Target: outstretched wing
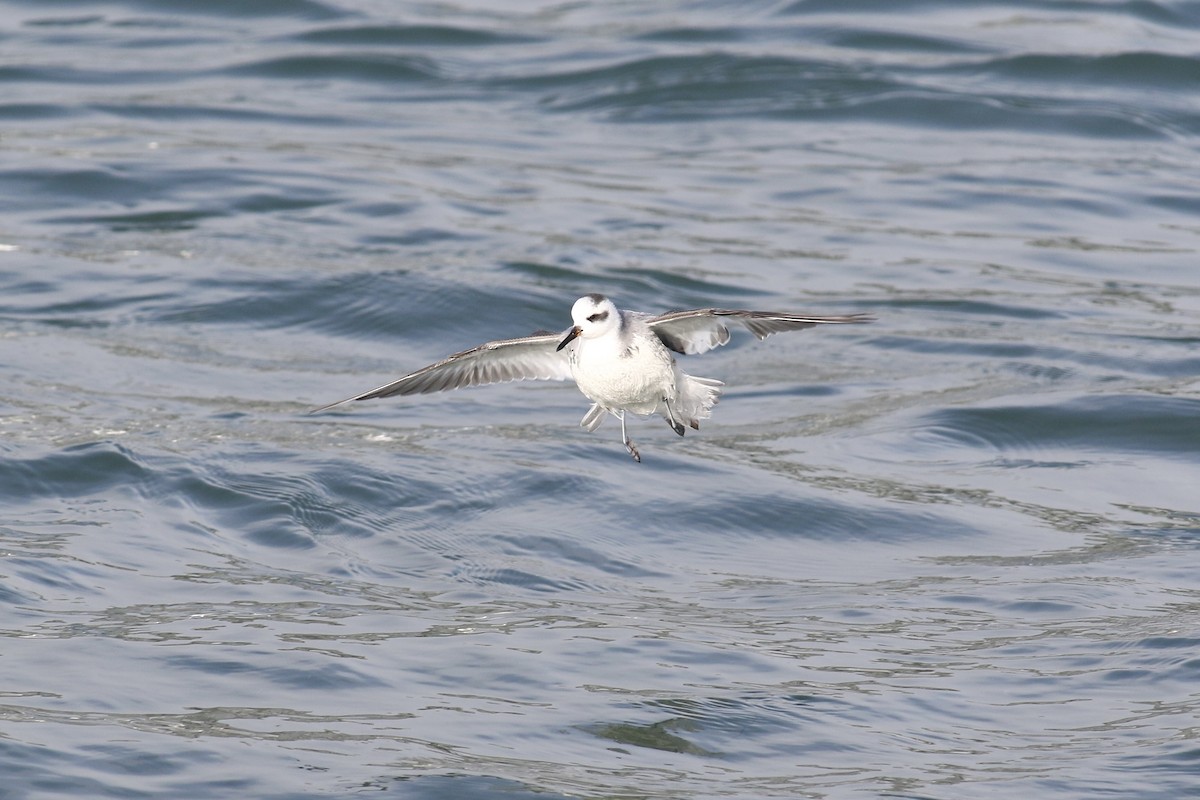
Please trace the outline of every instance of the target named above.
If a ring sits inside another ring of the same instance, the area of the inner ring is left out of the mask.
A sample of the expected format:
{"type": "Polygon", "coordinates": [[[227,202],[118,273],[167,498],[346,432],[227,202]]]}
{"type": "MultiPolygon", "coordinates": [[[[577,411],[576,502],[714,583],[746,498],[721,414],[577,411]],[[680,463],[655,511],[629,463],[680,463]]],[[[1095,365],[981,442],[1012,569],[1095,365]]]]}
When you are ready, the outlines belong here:
{"type": "Polygon", "coordinates": [[[761,340],[772,334],[808,328],[820,324],[850,324],[871,322],[875,318],[868,314],[856,314],[827,316],[725,309],[697,309],[686,311],[671,312],[646,319],[647,323],[669,349],[685,354],[700,354],[727,343],[730,339],[729,324],[733,323],[744,327],[761,340]]]}
{"type": "Polygon", "coordinates": [[[423,394],[488,384],[521,380],[563,380],[572,378],[567,353],[555,349],[564,334],[539,333],[526,337],[488,342],[472,349],[457,353],[370,391],[313,409],[310,413],[316,413],[349,402],[400,395],[423,394]]]}

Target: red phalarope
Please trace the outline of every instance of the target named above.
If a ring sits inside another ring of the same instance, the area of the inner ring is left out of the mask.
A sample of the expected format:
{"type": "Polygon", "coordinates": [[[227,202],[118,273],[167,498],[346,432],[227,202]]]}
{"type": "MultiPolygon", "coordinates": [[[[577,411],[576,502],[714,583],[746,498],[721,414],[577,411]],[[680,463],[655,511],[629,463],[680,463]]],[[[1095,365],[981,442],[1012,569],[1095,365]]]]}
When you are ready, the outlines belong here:
{"type": "Polygon", "coordinates": [[[722,381],[687,374],[678,366],[674,354],[700,354],[729,342],[729,324],[741,325],[761,340],[772,334],[827,324],[867,323],[874,319],[868,314],[826,316],[712,308],[672,312],[656,315],[619,309],[601,294],[589,294],[576,301],[572,309],[573,325],[563,333],[538,333],[525,337],[492,341],[453,355],[372,390],[312,410],[314,414],[345,403],[392,396],[420,394],[516,380],[574,380],[582,393],[594,403],[579,423],[590,432],[602,423],[607,412],[621,420],[622,442],[635,461],[641,462],[639,451],[626,433],[626,411],[645,416],[660,414],[678,435],[683,436],[687,426],[698,429],[700,420],[708,418],[721,393],[722,381]]]}

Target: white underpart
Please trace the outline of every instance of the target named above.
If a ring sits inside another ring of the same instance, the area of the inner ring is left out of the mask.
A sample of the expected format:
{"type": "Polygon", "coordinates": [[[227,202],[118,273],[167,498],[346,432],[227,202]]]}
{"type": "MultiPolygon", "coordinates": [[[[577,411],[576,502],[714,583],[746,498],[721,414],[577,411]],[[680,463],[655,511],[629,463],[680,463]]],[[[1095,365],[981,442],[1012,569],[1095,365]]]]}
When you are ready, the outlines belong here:
{"type": "MultiPolygon", "coordinates": [[[[574,303],[572,317],[581,334],[568,345],[572,375],[582,393],[602,409],[618,416],[625,411],[645,416],[659,413],[678,430],[681,425],[697,426],[700,419],[708,418],[720,395],[721,381],[687,375],[678,366],[673,355],[650,327],[647,316],[633,312],[621,312],[609,299],[587,296],[574,303]]],[[[603,418],[593,407],[580,424],[593,431],[603,418]]]]}

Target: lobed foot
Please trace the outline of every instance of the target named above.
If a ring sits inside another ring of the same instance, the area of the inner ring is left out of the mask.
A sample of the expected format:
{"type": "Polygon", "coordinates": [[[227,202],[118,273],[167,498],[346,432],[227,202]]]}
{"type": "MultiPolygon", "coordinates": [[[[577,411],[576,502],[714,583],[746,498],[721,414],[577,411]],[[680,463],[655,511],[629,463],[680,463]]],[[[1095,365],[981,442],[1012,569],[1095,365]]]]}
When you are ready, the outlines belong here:
{"type": "Polygon", "coordinates": [[[637,463],[641,463],[641,458],[638,450],[631,440],[626,440],[624,443],[628,452],[637,463]]]}
{"type": "Polygon", "coordinates": [[[683,424],[677,420],[669,399],[664,397],[662,403],[666,410],[665,418],[667,423],[678,436],[685,436],[685,428],[683,424]]]}

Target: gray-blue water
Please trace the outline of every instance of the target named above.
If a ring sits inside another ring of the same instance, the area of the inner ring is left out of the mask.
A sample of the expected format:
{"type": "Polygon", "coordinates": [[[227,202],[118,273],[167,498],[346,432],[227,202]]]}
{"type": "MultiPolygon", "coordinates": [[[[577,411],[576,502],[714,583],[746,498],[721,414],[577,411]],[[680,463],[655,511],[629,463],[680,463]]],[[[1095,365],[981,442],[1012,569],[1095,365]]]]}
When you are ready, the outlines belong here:
{"type": "Polygon", "coordinates": [[[4,798],[307,798],[380,794],[410,798],[1200,798],[1200,2],[824,2],[393,3],[380,0],[10,0],[0,8],[0,795],[4,798]],[[566,328],[573,299],[596,290],[645,312],[707,305],[877,315],[879,322],[736,342],[684,365],[729,387],[712,420],[680,440],[658,419],[631,424],[645,463],[628,459],[613,420],[592,435],[577,427],[588,402],[569,384],[516,384],[304,414],[487,339],[566,328]]]}

